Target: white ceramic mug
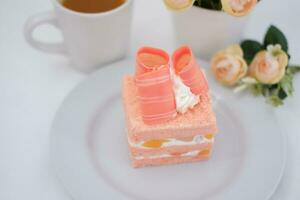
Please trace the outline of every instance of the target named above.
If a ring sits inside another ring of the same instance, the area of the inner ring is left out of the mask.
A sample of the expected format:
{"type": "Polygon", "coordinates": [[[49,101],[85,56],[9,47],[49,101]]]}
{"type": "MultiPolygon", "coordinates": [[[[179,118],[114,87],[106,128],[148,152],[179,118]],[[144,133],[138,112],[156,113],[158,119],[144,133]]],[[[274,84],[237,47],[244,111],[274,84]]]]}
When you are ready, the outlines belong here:
{"type": "Polygon", "coordinates": [[[229,45],[239,43],[242,39],[245,27],[248,21],[248,16],[244,17],[234,17],[227,14],[221,11],[210,10],[194,6],[188,10],[184,12],[176,13],[173,14],[173,20],[175,31],[176,36],[180,44],[181,43],[190,45],[196,55],[206,60],[210,59],[213,54],[217,51],[222,49],[229,45]]]}
{"type": "Polygon", "coordinates": [[[61,2],[63,0],[53,0],[54,11],[38,14],[29,18],[26,23],[24,29],[25,37],[29,44],[36,48],[45,52],[63,54],[70,58],[71,63],[75,65],[73,66],[83,72],[91,72],[93,71],[102,65],[121,58],[126,54],[128,47],[128,43],[130,36],[133,0],[127,0],[120,6],[112,10],[106,12],[92,13],[84,13],[73,11],[63,6],[61,2]],[[63,43],[48,43],[40,41],[33,37],[33,30],[43,24],[49,24],[54,26],[61,30],[63,37],[63,43]]]}

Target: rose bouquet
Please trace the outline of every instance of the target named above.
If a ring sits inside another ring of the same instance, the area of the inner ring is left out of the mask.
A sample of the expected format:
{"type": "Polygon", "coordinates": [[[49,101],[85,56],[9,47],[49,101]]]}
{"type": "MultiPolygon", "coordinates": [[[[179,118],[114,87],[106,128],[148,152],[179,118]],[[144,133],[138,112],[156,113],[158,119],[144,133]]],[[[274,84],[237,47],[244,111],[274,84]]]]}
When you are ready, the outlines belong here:
{"type": "Polygon", "coordinates": [[[164,0],[165,4],[170,10],[175,11],[182,11],[187,9],[193,6],[200,7],[213,10],[223,10],[227,13],[234,16],[242,16],[246,15],[251,12],[251,11],[259,0],[164,0]]]}
{"type": "Polygon", "coordinates": [[[223,84],[229,86],[233,86],[235,92],[239,92],[245,90],[251,91],[253,95],[261,95],[266,98],[266,102],[276,107],[282,105],[285,99],[293,94],[293,80],[294,74],[300,71],[300,66],[296,66],[289,63],[290,57],[288,53],[288,43],[286,38],[282,32],[275,26],[270,26],[264,38],[263,43],[253,40],[245,40],[239,45],[233,45],[215,54],[211,61],[211,69],[216,79],[223,84]]]}

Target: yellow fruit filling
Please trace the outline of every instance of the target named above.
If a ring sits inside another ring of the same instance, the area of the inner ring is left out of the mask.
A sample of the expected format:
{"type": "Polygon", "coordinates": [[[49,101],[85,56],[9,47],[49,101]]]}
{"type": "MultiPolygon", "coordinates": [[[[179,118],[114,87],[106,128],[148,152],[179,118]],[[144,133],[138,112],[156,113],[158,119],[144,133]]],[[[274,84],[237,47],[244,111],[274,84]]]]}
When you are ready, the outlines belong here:
{"type": "Polygon", "coordinates": [[[204,136],[205,138],[210,140],[214,138],[214,135],[212,134],[208,134],[204,136]]]}
{"type": "Polygon", "coordinates": [[[141,145],[148,148],[159,148],[165,143],[170,141],[168,140],[150,140],[145,142],[141,145]]]}
{"type": "Polygon", "coordinates": [[[200,151],[198,155],[201,156],[208,156],[210,153],[210,149],[205,149],[201,151],[201,153],[200,151]]]}

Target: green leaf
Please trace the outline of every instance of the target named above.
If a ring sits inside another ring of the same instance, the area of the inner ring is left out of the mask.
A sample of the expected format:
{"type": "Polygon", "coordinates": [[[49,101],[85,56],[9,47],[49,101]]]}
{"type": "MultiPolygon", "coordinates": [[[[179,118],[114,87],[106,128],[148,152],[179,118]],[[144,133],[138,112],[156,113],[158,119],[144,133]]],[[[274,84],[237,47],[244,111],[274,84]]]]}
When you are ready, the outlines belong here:
{"type": "Polygon", "coordinates": [[[283,91],[284,89],[284,91],[287,95],[292,96],[294,90],[293,87],[293,75],[291,74],[287,71],[283,78],[282,79],[279,83],[280,86],[283,91]]]}
{"type": "Polygon", "coordinates": [[[300,72],[300,66],[288,66],[286,70],[286,72],[284,76],[280,82],[279,83],[279,84],[282,89],[288,96],[292,96],[294,91],[293,81],[294,75],[295,74],[298,72],[300,72]]]}
{"type": "Polygon", "coordinates": [[[262,94],[265,98],[266,97],[270,96],[271,92],[270,88],[266,85],[263,85],[262,88],[262,94]]]}
{"type": "Polygon", "coordinates": [[[194,2],[194,6],[196,6],[200,7],[201,5],[201,1],[203,0],[197,0],[194,2]]]}
{"type": "Polygon", "coordinates": [[[273,25],[271,25],[268,30],[265,36],[264,41],[264,47],[267,48],[267,46],[271,44],[273,45],[280,44],[282,48],[285,52],[288,52],[288,42],[284,34],[278,28],[273,25]]]}
{"type": "Polygon", "coordinates": [[[250,64],[257,53],[263,49],[263,47],[259,42],[252,40],[246,40],[241,43],[241,47],[244,53],[244,59],[246,60],[247,64],[250,64]]]}
{"type": "Polygon", "coordinates": [[[293,74],[298,73],[296,72],[300,72],[300,66],[296,66],[290,65],[287,67],[287,72],[293,74]]]}
{"type": "Polygon", "coordinates": [[[267,103],[272,105],[276,107],[283,105],[283,100],[287,98],[288,96],[284,90],[282,89],[280,84],[275,84],[269,85],[260,83],[256,83],[258,84],[251,85],[250,89],[252,93],[252,94],[256,96],[261,95],[265,97],[267,103]]]}
{"type": "Polygon", "coordinates": [[[262,93],[263,88],[262,90],[262,84],[258,84],[260,83],[256,84],[255,84],[250,87],[250,89],[251,93],[255,96],[261,95],[262,93]]]}
{"type": "Polygon", "coordinates": [[[194,6],[200,7],[208,9],[217,10],[222,10],[222,7],[221,0],[196,0],[194,4],[194,6]]]}
{"type": "Polygon", "coordinates": [[[270,104],[275,107],[279,107],[279,106],[283,105],[283,101],[277,96],[275,95],[271,96],[270,96],[266,98],[266,102],[269,104],[270,104]]]}
{"type": "Polygon", "coordinates": [[[213,6],[215,10],[222,10],[222,5],[221,0],[211,0],[212,3],[213,1],[213,5],[215,6],[213,6]]]}
{"type": "Polygon", "coordinates": [[[256,83],[258,84],[254,84],[250,86],[250,90],[253,95],[256,96],[262,95],[264,96],[268,96],[269,94],[269,90],[268,85],[267,85],[260,83],[256,83]]]}
{"type": "Polygon", "coordinates": [[[278,97],[282,100],[286,99],[288,96],[288,95],[285,91],[285,89],[284,91],[281,87],[278,92],[278,97]]]}

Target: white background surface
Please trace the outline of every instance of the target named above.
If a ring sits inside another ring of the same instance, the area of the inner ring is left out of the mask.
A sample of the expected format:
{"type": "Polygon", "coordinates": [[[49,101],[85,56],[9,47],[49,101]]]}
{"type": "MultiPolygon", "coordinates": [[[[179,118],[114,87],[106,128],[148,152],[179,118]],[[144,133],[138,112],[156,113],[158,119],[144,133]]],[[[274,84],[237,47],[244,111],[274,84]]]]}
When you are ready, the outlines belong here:
{"type": "MultiPolygon", "coordinates": [[[[15,200],[19,199],[30,200],[66,200],[70,199],[61,187],[52,173],[49,162],[48,150],[49,138],[49,130],[56,111],[64,98],[85,76],[71,69],[66,58],[60,56],[44,54],[29,47],[24,40],[22,33],[23,24],[28,16],[40,12],[52,9],[51,1],[47,0],[1,0],[0,13],[0,200],[15,200]]],[[[300,163],[300,122],[300,104],[300,74],[295,80],[295,97],[287,101],[285,106],[277,110],[276,114],[281,121],[282,129],[286,134],[288,142],[288,159],[285,173],[282,182],[271,200],[295,200],[300,199],[300,173],[299,169],[300,163]]],[[[264,0],[255,11],[246,31],[246,36],[261,39],[270,22],[279,26],[286,34],[290,43],[290,53],[292,57],[292,63],[300,63],[300,28],[299,24],[300,14],[300,1],[294,0],[264,0]]],[[[172,51],[176,46],[173,35],[170,15],[165,9],[160,0],[136,0],[131,45],[129,49],[129,55],[134,56],[133,52],[142,45],[150,45],[160,47],[172,51]]],[[[43,39],[54,40],[59,36],[55,30],[43,26],[36,34],[43,39]]],[[[262,181],[258,176],[258,181],[262,181]]]]}

